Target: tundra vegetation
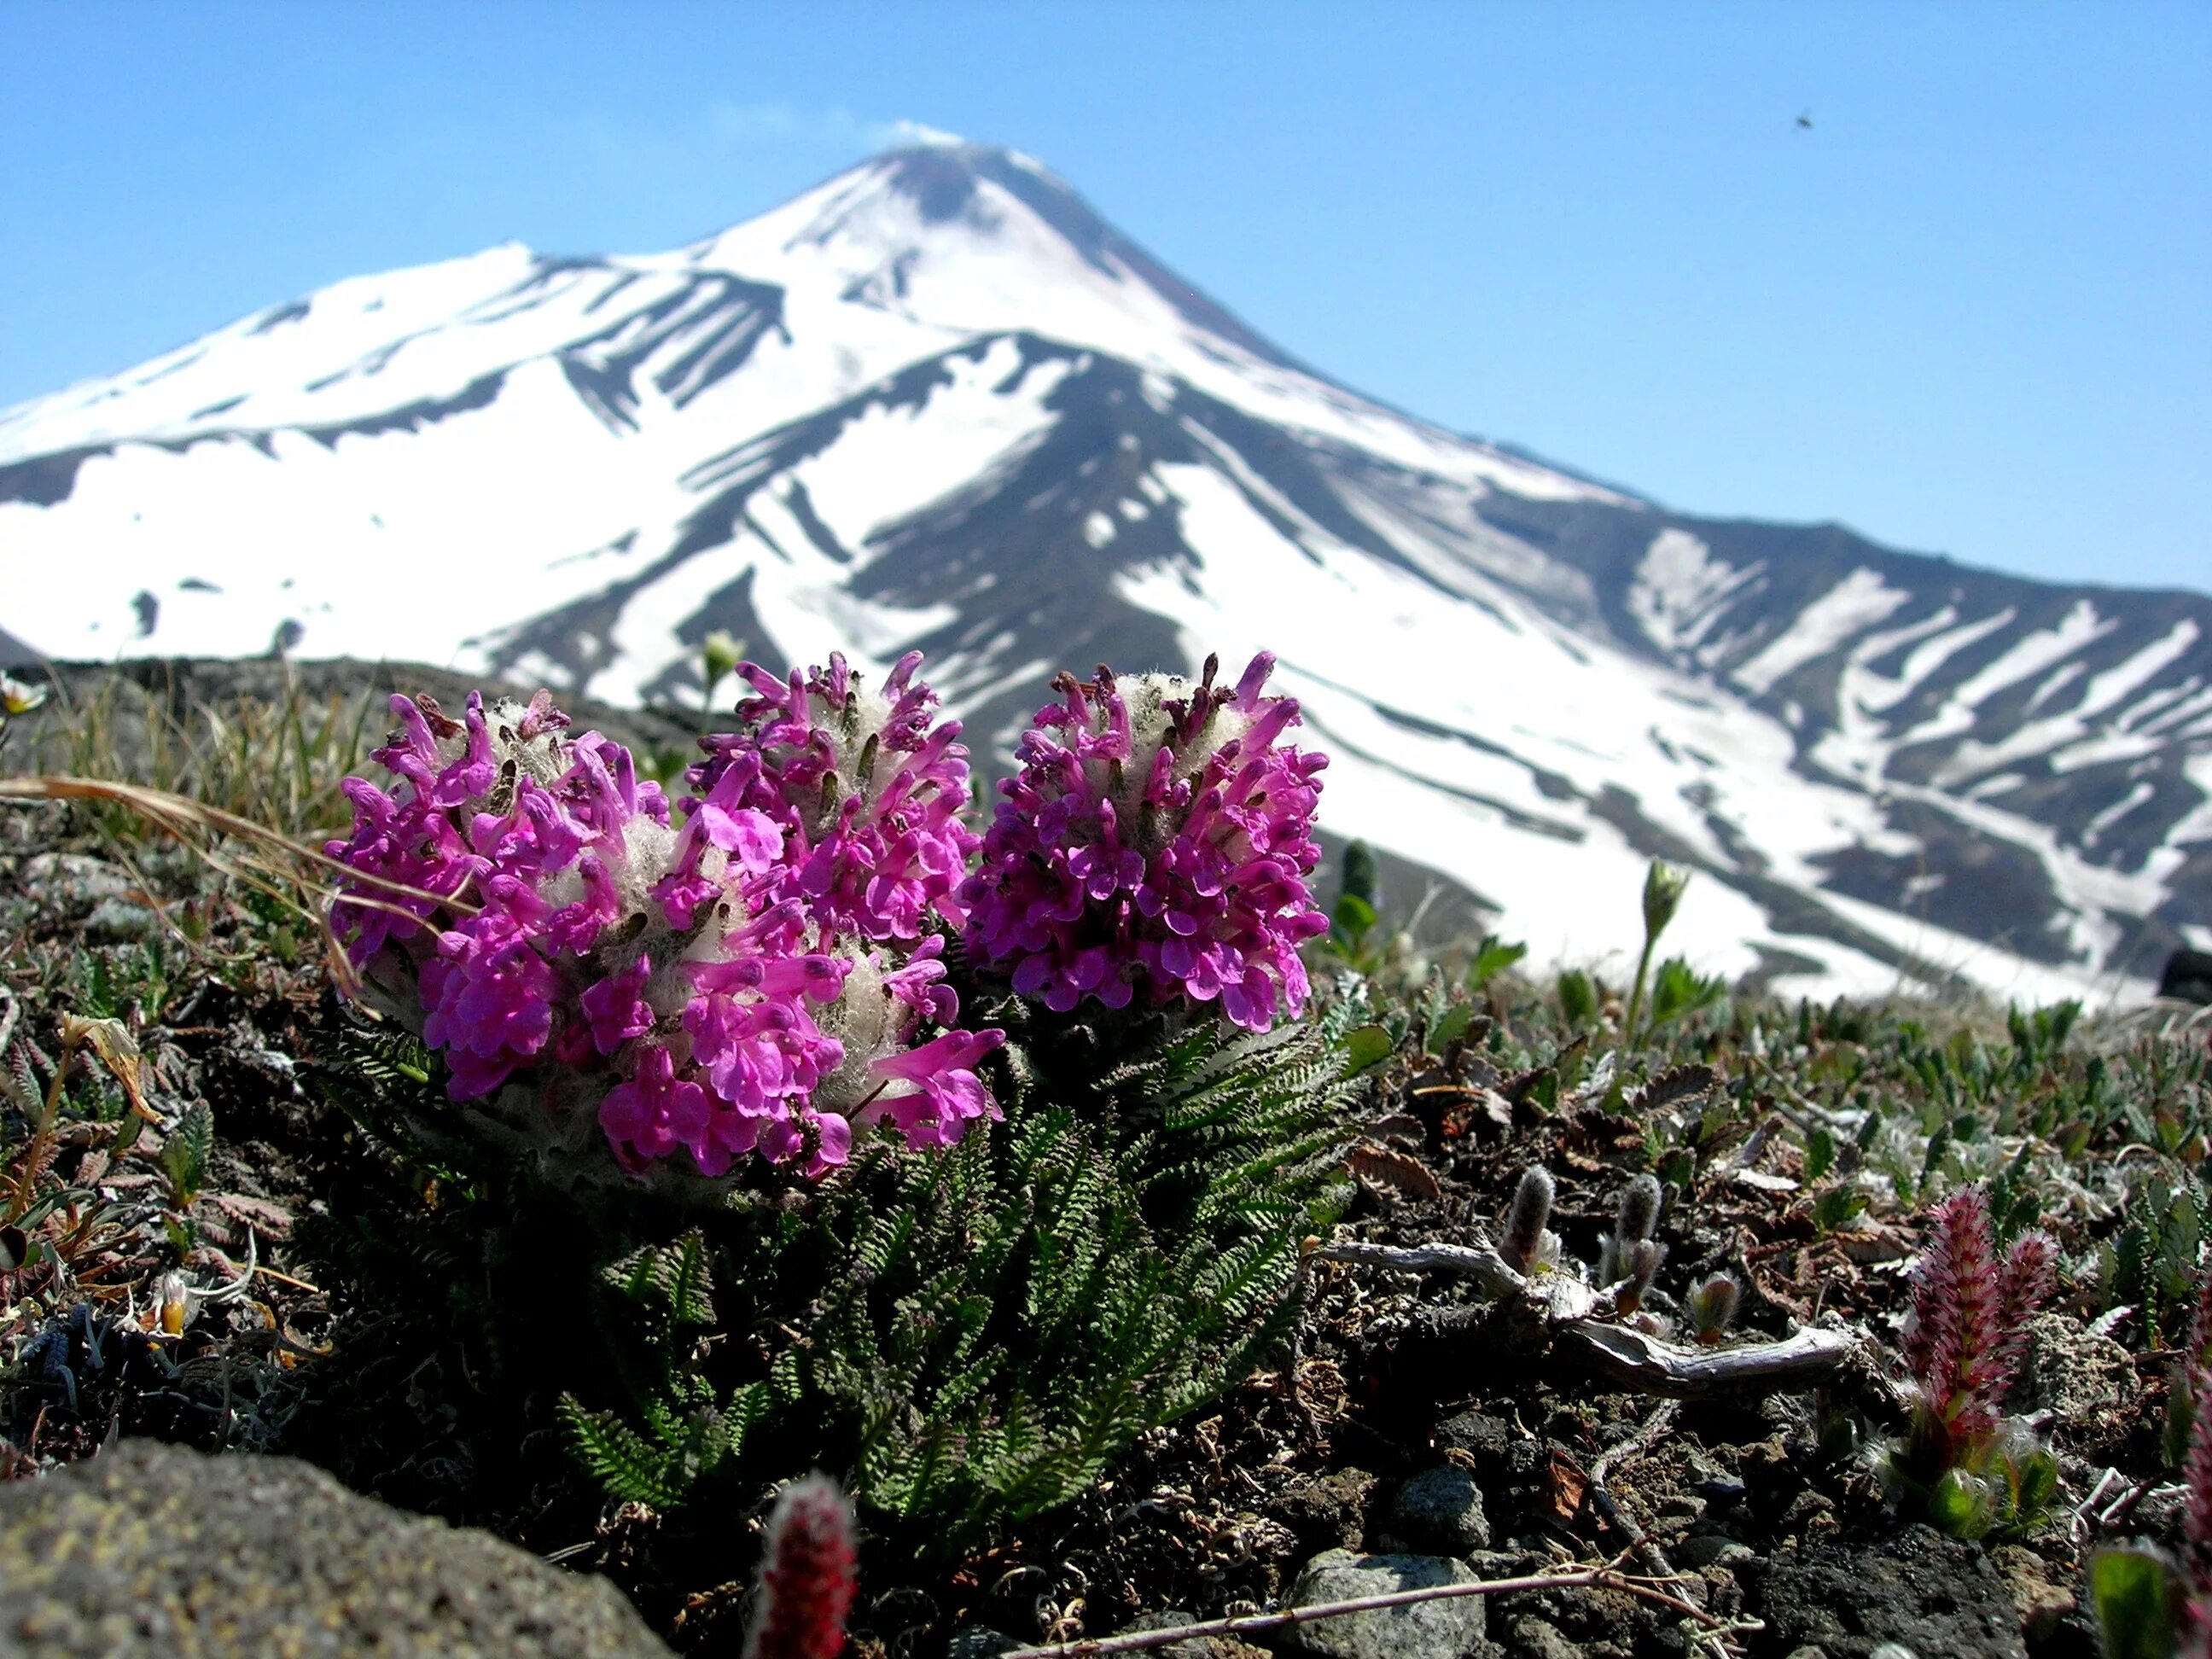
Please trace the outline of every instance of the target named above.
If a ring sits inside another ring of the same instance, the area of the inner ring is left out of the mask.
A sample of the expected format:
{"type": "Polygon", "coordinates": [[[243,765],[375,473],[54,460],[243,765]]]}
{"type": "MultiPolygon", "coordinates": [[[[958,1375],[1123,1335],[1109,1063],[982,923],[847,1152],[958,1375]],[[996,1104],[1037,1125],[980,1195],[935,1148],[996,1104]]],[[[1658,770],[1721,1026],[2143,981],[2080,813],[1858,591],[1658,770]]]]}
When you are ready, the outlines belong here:
{"type": "Polygon", "coordinates": [[[155,667],[6,681],[0,785],[0,1478],[31,1478],[122,1434],[307,1456],[361,1489],[612,1576],[679,1650],[787,1652],[933,1653],[964,1626],[1045,1644],[1129,1632],[1169,1609],[1294,1647],[1309,1626],[1279,1612],[1322,1551],[1451,1556],[1479,1581],[1498,1653],[1776,1655],[1904,1618],[1882,1563],[1932,1552],[2003,1613],[1988,1653],[2212,1652],[2212,1301],[2206,1290],[2207,1024],[2186,1007],[1995,1009],[1967,998],[1822,1006],[1740,995],[1662,946],[1694,884],[1652,866],[1638,957],[1536,977],[1505,940],[1424,941],[1356,842],[1327,869],[1313,828],[1327,773],[1261,657],[1238,676],[1062,675],[990,803],[912,658],[877,683],[837,659],[779,678],[714,641],[702,678],[740,684],[733,708],[626,715],[277,662],[179,678],[155,667]],[[1825,1595],[1867,1605],[1809,1608],[1794,1586],[1812,1561],[1843,1565],[1825,1595]],[[1455,1480],[1473,1493],[1449,1526],[1424,1498],[1455,1480]]]}

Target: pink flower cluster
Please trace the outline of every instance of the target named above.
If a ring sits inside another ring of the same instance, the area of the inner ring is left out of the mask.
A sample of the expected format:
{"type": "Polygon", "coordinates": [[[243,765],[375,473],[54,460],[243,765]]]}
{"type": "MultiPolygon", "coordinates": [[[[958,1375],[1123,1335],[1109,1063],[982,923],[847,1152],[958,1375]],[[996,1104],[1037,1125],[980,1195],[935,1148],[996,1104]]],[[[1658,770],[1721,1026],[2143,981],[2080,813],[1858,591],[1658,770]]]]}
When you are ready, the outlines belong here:
{"type": "Polygon", "coordinates": [[[760,812],[783,833],[786,852],[776,870],[775,895],[803,898],[828,927],[875,940],[915,940],[932,908],[957,925],[963,917],[954,896],[980,839],[965,822],[970,778],[958,721],[931,722],[935,695],[913,678],[921,654],[911,652],[896,663],[878,696],[864,696],[842,654],[832,653],[829,665],[781,681],[750,662],[738,670],[757,693],[738,705],[738,732],[707,740],[710,757],[686,777],[703,808],[760,812]]]}
{"type": "Polygon", "coordinates": [[[376,756],[393,782],[345,781],[356,824],[327,850],[356,872],[332,916],[368,985],[411,1019],[447,1063],[450,1092],[566,1132],[587,1122],[633,1172],[683,1154],[710,1177],[750,1155],[817,1175],[848,1158],[854,1124],[888,1123],[914,1146],[945,1146],[999,1109],[975,1070],[1004,1033],[961,1029],[938,926],[961,927],[974,957],[1062,1012],[1090,996],[1111,1007],[1190,999],[1255,1031],[1301,1009],[1310,990],[1297,947],[1327,928],[1306,883],[1319,857],[1311,829],[1325,758],[1283,744],[1298,706],[1263,691],[1273,659],[1256,657],[1233,689],[1163,674],[1055,680],[1062,699],[1037,715],[988,838],[969,828],[969,772],[957,722],[939,720],[914,653],[871,690],[842,659],[781,679],[749,663],[735,731],[708,738],[676,809],[621,746],[592,732],[575,738],[544,691],[526,706],[471,696],[458,721],[428,698],[392,700],[401,726],[376,756]]]}
{"type": "Polygon", "coordinates": [[[956,817],[967,787],[957,725],[930,725],[931,696],[904,660],[878,696],[835,660],[784,690],[756,668],[749,675],[763,693],[744,732],[712,739],[678,825],[658,786],[638,779],[629,752],[595,732],[569,741],[549,696],[489,708],[474,694],[458,723],[428,700],[392,699],[402,727],[375,757],[397,780],[390,791],[349,779],[354,832],[326,850],[364,876],[334,906],[333,921],[366,976],[445,1058],[453,1098],[515,1101],[551,1135],[590,1118],[624,1168],[637,1172],[682,1152],[708,1177],[750,1154],[817,1176],[848,1157],[854,1123],[890,1123],[913,1146],[945,1146],[998,1109],[974,1068],[1004,1033],[960,1030],[938,937],[923,933],[924,912],[944,902],[975,838],[956,817]]]}
{"type": "Polygon", "coordinates": [[[984,842],[981,868],[959,889],[969,947],[979,961],[1011,971],[1014,990],[1064,1012],[1090,996],[1109,1007],[1188,998],[1218,1004],[1231,1023],[1257,1031],[1303,1008],[1310,987],[1297,947],[1328,928],[1306,883],[1320,856],[1311,830],[1326,757],[1278,743],[1299,714],[1295,700],[1262,694],[1274,659],[1260,654],[1232,689],[1217,688],[1213,659],[1197,684],[1163,673],[1116,678],[1103,666],[1087,684],[1064,673],[1054,684],[1064,701],[1041,710],[1018,745],[1019,775],[1000,785],[1004,799],[984,842]]]}
{"type": "Polygon", "coordinates": [[[1924,1431],[1943,1455],[1948,1466],[1990,1437],[2028,1342],[2028,1322],[2050,1292],[2056,1275],[2057,1246],[2049,1235],[2039,1231],[2022,1234],[2002,1260],[1996,1256],[1987,1196],[1980,1187],[1968,1187],[1952,1194],[1933,1212],[1931,1236],[1913,1276],[1911,1310],[1902,1340],[1907,1364],[1918,1386],[1924,1431]]]}

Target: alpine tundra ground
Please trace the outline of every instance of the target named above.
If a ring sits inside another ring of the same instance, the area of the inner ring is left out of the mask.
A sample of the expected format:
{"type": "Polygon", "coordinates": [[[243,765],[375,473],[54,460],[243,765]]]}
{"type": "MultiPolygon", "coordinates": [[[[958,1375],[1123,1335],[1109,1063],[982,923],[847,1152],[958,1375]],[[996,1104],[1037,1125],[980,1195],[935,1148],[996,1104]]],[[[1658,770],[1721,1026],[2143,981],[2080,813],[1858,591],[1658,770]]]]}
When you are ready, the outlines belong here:
{"type": "MultiPolygon", "coordinates": [[[[1053,1642],[1320,1598],[1337,1550],[1363,1553],[1382,1589],[1416,1557],[1487,1579],[1613,1563],[1624,1577],[1497,1597],[1473,1622],[1395,1626],[1396,1651],[1612,1659],[1691,1654],[1856,1658],[1893,1641],[1924,1659],[2097,1653],[2084,1570],[2102,1542],[2178,1537],[2184,1513],[2169,1392],[2197,1304],[2211,1106],[2204,1016],[2179,1005],[2006,1010],[1973,1001],[1808,1003],[1735,994],[1688,962],[1663,963],[1640,998],[1609,974],[1530,981],[1497,939],[1418,945],[1387,894],[1374,917],[1351,905],[1310,959],[1341,1077],[1329,1219],[1308,1241],[1280,1336],[1207,1402],[1147,1431],[1068,1501],[929,1551],[866,1514],[857,1651],[935,1655],[961,1630],[1053,1642]],[[2002,1247],[2041,1229],[2057,1243],[2055,1281],[2030,1325],[2002,1413],[2054,1460],[2056,1486],[1978,1528],[1897,1474],[1912,1428],[1906,1310],[1936,1205],[1978,1187],[2002,1247]],[[1635,1249],[1626,1196],[1658,1180],[1638,1329],[1712,1335],[1714,1356],[1821,1334],[1820,1364],[1705,1382],[1604,1361],[1425,1246],[1512,1249],[1535,1168],[1549,1171],[1553,1273],[1635,1249]]],[[[202,820],[156,827],[128,805],[94,799],[0,805],[0,1474],[26,1480],[125,1435],[308,1457],[360,1490],[490,1531],[618,1584],[679,1651],[721,1651],[741,1617],[767,1485],[655,1504],[617,1501],[575,1451],[558,1402],[607,1340],[587,1309],[500,1303],[511,1264],[467,1255],[469,1191],[379,1119],[360,1018],[339,1000],[303,866],[202,820]]],[[[345,823],[336,785],[383,736],[379,686],[270,664],[189,665],[158,689],[76,676],[0,750],[7,773],[133,777],[311,842],[345,823]]],[[[688,760],[690,717],[585,708],[643,756],[688,760]]],[[[1271,1637],[1290,1650],[1342,1652],[1319,1626],[1271,1637]]]]}

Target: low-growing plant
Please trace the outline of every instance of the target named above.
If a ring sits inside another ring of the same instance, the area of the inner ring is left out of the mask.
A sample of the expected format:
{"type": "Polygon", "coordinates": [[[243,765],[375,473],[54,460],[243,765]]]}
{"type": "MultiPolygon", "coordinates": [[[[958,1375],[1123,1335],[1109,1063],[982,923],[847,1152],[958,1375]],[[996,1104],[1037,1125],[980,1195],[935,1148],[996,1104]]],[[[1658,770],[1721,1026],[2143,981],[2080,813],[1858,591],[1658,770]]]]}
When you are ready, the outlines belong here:
{"type": "MultiPolygon", "coordinates": [[[[1688,872],[1668,865],[1655,857],[1649,865],[1642,896],[1644,939],[1622,1029],[1623,1042],[1632,1043],[1637,1039],[1652,957],[1659,939],[1672,921],[1690,878],[1688,872]]],[[[1695,982],[1686,964],[1680,964],[1679,981],[1695,982]]],[[[1677,994],[1688,994],[1686,985],[1677,984],[1677,994]]]]}
{"type": "Polygon", "coordinates": [[[1638,1247],[1650,1243],[1656,1227],[1663,1193],[1657,1177],[1645,1173],[1632,1179],[1624,1189],[1618,1202],[1615,1231],[1603,1242],[1595,1282],[1603,1286],[1636,1274],[1648,1288],[1650,1273],[1640,1271],[1636,1260],[1638,1247]]]}
{"type": "Polygon", "coordinates": [[[1538,1165],[1525,1170],[1520,1178],[1501,1233],[1500,1253],[1509,1264],[1525,1274],[1548,1268],[1559,1260],[1561,1240],[1547,1228],[1556,1189],[1555,1179],[1548,1170],[1538,1165]]]}
{"type": "Polygon", "coordinates": [[[1698,975],[1683,957],[1669,957],[1661,964],[1652,980],[1646,1036],[1686,1016],[1715,1006],[1727,994],[1727,981],[1722,976],[1698,975]]]}
{"type": "Polygon", "coordinates": [[[1357,971],[1371,974],[1380,954],[1370,941],[1380,924],[1379,872],[1372,851],[1364,841],[1354,840],[1347,844],[1343,857],[1338,897],[1330,912],[1330,924],[1325,938],[1331,950],[1357,971]]]}
{"type": "Polygon", "coordinates": [[[1523,959],[1528,954],[1526,943],[1504,941],[1495,934],[1486,933],[1471,956],[1464,980],[1470,990],[1480,991],[1523,959]]]}
{"type": "Polygon", "coordinates": [[[1081,1108],[1024,1098],[1011,1107],[1005,1128],[934,1157],[877,1147],[799,1206],[749,1206],[618,1263],[605,1277],[655,1357],[620,1407],[563,1407],[580,1447],[617,1496],[665,1507],[688,1498],[697,1482],[783,1456],[794,1442],[851,1470],[855,1496],[884,1515],[926,1525],[944,1541],[1049,1507],[1085,1489],[1136,1436],[1206,1400],[1270,1352],[1293,1318],[1297,1240],[1327,1217],[1338,1085],[1327,1048],[1310,1026],[1234,1038],[1209,1024],[1165,1042],[1151,1060],[1119,1069],[1081,1108]],[[795,1322],[808,1340],[796,1348],[774,1334],[795,1322]]]}
{"type": "Polygon", "coordinates": [[[1722,1273],[1712,1274],[1695,1286],[1683,1300],[1684,1311],[1693,1340],[1708,1346],[1723,1340],[1740,1308],[1741,1298],[1741,1285],[1732,1274],[1722,1273]]]}
{"type": "MultiPolygon", "coordinates": [[[[2212,1659],[2212,1413],[2193,1410],[2186,1436],[2181,1468],[2185,1493],[2178,1551],[2169,1552],[2147,1543],[2109,1547],[2097,1552],[2090,1562],[2091,1598],[2107,1659],[2212,1659]]],[[[2193,1355],[2184,1355],[2182,1364],[2191,1367],[2188,1390],[2191,1401],[2201,1402],[2212,1389],[2212,1373],[2191,1364],[2193,1355]]]]}
{"type": "MultiPolygon", "coordinates": [[[[1326,925],[1308,897],[1319,757],[1279,744],[1297,707],[1266,693],[1264,656],[1231,689],[1161,675],[1060,682],[1063,701],[1039,715],[988,836],[968,829],[966,754],[907,659],[876,693],[841,661],[782,680],[744,665],[752,693],[672,804],[604,738],[569,738],[551,703],[469,705],[457,721],[424,701],[394,700],[404,726],[378,754],[397,784],[349,783],[356,824],[330,854],[364,876],[336,918],[373,998],[421,1041],[362,1036],[324,1082],[368,1130],[439,1186],[442,1251],[499,1266],[473,1310],[495,1324],[518,1380],[553,1307],[604,1336],[599,1353],[561,1359],[562,1418],[583,1462],[613,1497],[670,1510],[817,1465],[842,1472],[857,1501],[933,1552],[1083,1492],[1136,1437],[1219,1394],[1281,1343],[1297,1310],[1297,1244],[1337,1202],[1351,1006],[1312,1021],[1298,946],[1326,925]]],[[[379,1273],[416,1274],[342,1228],[331,1232],[330,1270],[380,1304],[379,1273]]],[[[1440,986],[1425,1024],[1452,1012],[1440,986]]]]}
{"type": "Polygon", "coordinates": [[[2191,1174],[2169,1168],[2144,1170],[2132,1184],[2117,1233],[2097,1248],[2098,1299],[2101,1312],[2133,1308],[2135,1325],[2147,1347],[2162,1347],[2182,1330],[2197,1295],[2199,1260],[2206,1231],[2208,1202],[2202,1182],[2191,1174]]]}
{"type": "Polygon", "coordinates": [[[1908,1436],[1889,1452],[1887,1469],[1899,1498],[1917,1504],[1940,1529],[1966,1538],[2017,1533],[2038,1520],[2057,1491],[2057,1462],[2048,1447],[2026,1422],[2000,1414],[2029,1340],[2028,1323],[2056,1281],[2057,1246],[2042,1232],[2023,1233],[2000,1258],[1984,1190],[1970,1186],[1944,1200],[1931,1216],[1929,1237],[1913,1277],[1911,1306],[1904,1337],[1905,1356],[1915,1391],[1908,1436]]]}
{"type": "Polygon", "coordinates": [[[46,687],[21,681],[0,672],[0,750],[4,750],[9,738],[10,719],[33,712],[46,702],[48,693],[46,687]]]}
{"type": "Polygon", "coordinates": [[[2171,1372],[2161,1446],[2167,1463],[2177,1469],[2185,1467],[2197,1430],[2197,1420],[2204,1402],[2201,1393],[2203,1378],[2212,1376],[2212,1269],[2201,1274],[2195,1311],[2171,1372]]]}
{"type": "Polygon", "coordinates": [[[1598,990],[1590,975],[1581,969],[1569,969],[1559,971],[1555,982],[1555,994],[1563,1023],[1571,1028],[1587,1027],[1595,1021],[1601,1006],[1598,990]]]}

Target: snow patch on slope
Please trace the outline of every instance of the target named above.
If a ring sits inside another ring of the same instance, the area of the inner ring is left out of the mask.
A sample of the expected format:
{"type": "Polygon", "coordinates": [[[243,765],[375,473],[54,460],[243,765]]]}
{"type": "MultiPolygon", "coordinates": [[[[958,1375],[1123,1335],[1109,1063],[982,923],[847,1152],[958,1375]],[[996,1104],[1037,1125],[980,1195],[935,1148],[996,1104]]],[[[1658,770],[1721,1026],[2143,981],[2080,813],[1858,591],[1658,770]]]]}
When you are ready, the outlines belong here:
{"type": "Polygon", "coordinates": [[[1664,653],[1686,652],[1698,647],[1744,585],[1756,578],[1763,567],[1757,562],[1739,568],[1713,557],[1706,543],[1679,528],[1668,528],[1654,538],[1638,566],[1626,603],[1649,639],[1664,653]]]}
{"type": "Polygon", "coordinates": [[[1765,696],[1778,681],[1832,650],[1843,641],[1884,620],[1911,598],[1906,592],[1887,586],[1876,572],[1861,566],[1799,613],[1782,634],[1733,672],[1732,679],[1757,696],[1765,696]]]}
{"type": "MultiPolygon", "coordinates": [[[[1857,792],[1808,784],[1790,773],[1792,738],[1778,720],[1715,702],[1675,672],[1567,636],[1507,593],[1456,603],[1407,572],[1316,532],[1298,558],[1231,479],[1202,465],[1161,468],[1194,543],[1208,549],[1201,592],[1164,570],[1124,577],[1124,595],[1177,623],[1192,653],[1219,647],[1229,663],[1262,644],[1279,653],[1279,681],[1305,704],[1316,742],[1334,757],[1322,817],[1329,827],[1457,872],[1503,908],[1502,927],[1586,957],[1623,940],[1646,858],[1593,802],[1614,788],[1642,815],[1720,869],[1735,866],[1736,843],[1755,847],[1772,875],[1816,888],[1818,858],[1852,844],[1908,853],[1915,843],[1886,829],[1875,805],[1857,792]],[[1620,721],[1622,708],[1652,711],[1649,732],[1620,721]],[[1356,593],[1364,625],[1347,631],[1340,620],[1356,593]],[[1541,720],[1523,703],[1540,687],[1541,720]],[[1506,606],[1510,626],[1500,626],[1489,605],[1506,606]]],[[[1711,881],[1683,915],[1680,948],[1723,972],[1750,972],[1768,949],[1816,958],[1831,981],[1874,994],[1894,987],[1898,972],[1831,939],[1784,933],[1747,895],[1711,881]]]]}

